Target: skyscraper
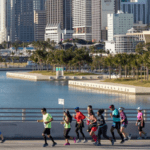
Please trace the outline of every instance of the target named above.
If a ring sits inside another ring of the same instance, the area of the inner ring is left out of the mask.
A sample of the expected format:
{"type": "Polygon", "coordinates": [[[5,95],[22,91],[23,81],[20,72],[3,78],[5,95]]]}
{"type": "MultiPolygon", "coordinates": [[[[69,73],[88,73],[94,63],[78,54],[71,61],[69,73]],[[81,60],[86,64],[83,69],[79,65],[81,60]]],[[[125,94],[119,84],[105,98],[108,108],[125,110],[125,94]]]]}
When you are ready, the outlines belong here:
{"type": "Polygon", "coordinates": [[[68,30],[72,30],[72,0],[46,0],[46,23],[49,24],[59,24],[60,22],[61,29],[64,30],[64,29],[68,30]]]}
{"type": "Polygon", "coordinates": [[[34,10],[34,41],[44,41],[44,37],[46,24],[46,14],[45,10],[34,10]]]}
{"type": "Polygon", "coordinates": [[[128,12],[126,13],[133,13],[134,17],[134,23],[138,23],[140,21],[144,22],[142,23],[144,24],[148,24],[149,17],[149,13],[148,13],[149,11],[148,4],[150,4],[150,2],[147,2],[150,0],[129,0],[127,1],[121,0],[121,9],[124,13],[128,12]]]}
{"type": "Polygon", "coordinates": [[[15,32],[14,28],[15,24],[14,18],[15,14],[14,16],[15,9],[14,8],[15,0],[0,0],[0,43],[2,43],[4,41],[12,41],[13,37],[14,38],[15,33],[14,30],[15,32]]]}
{"type": "Polygon", "coordinates": [[[114,4],[115,6],[114,0],[93,0],[92,3],[92,40],[96,42],[103,41],[107,40],[107,14],[114,13],[115,9],[115,8],[114,4]]]}
{"type": "Polygon", "coordinates": [[[44,8],[44,0],[43,1],[41,0],[16,0],[15,5],[15,27],[16,35],[15,40],[17,41],[30,42],[34,41],[34,10],[43,10],[44,8]]]}
{"type": "Polygon", "coordinates": [[[91,13],[92,15],[91,10],[91,1],[93,0],[73,0],[72,6],[73,8],[73,29],[74,31],[73,38],[77,38],[86,40],[91,41],[92,39],[92,18],[91,13]]]}
{"type": "Polygon", "coordinates": [[[115,0],[115,13],[119,12],[117,11],[120,10],[120,8],[121,0],[115,0]]]}

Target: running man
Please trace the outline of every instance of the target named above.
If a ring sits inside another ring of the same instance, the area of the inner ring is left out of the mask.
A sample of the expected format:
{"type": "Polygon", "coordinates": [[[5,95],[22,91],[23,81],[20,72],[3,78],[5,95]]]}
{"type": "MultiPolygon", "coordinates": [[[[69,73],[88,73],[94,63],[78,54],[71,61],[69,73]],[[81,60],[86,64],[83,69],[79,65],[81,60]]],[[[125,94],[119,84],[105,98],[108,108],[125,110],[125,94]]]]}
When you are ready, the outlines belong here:
{"type": "Polygon", "coordinates": [[[98,121],[97,119],[98,123],[98,139],[96,144],[94,145],[99,146],[101,146],[101,136],[102,134],[104,138],[110,141],[113,146],[114,144],[114,140],[107,136],[107,131],[108,127],[106,123],[103,115],[104,111],[104,109],[99,109],[97,113],[98,117],[98,121]]]}
{"type": "Polygon", "coordinates": [[[73,115],[74,119],[76,119],[76,127],[75,125],[76,129],[75,131],[77,135],[77,142],[76,140],[77,143],[81,142],[80,138],[79,137],[79,131],[78,133],[79,129],[81,134],[82,134],[84,140],[83,143],[86,143],[87,141],[87,140],[83,132],[84,125],[84,121],[83,121],[86,117],[79,111],[79,107],[76,107],[75,109],[76,115],[73,115]]]}
{"type": "Polygon", "coordinates": [[[138,107],[137,110],[138,111],[137,118],[136,126],[138,126],[139,134],[140,136],[136,139],[142,139],[142,134],[144,134],[144,138],[146,139],[147,137],[147,133],[144,132],[143,129],[145,126],[145,122],[143,117],[142,108],[140,107],[138,107]]]}
{"type": "Polygon", "coordinates": [[[63,120],[65,121],[60,123],[64,125],[64,135],[66,142],[64,145],[64,146],[69,145],[70,145],[69,141],[67,140],[71,139],[75,141],[73,142],[76,143],[76,139],[74,137],[70,137],[69,134],[69,133],[71,129],[71,125],[72,117],[69,112],[70,111],[66,111],[66,113],[64,110],[64,117],[63,120]]]}
{"type": "Polygon", "coordinates": [[[113,123],[111,129],[111,133],[115,143],[116,141],[115,134],[114,133],[114,129],[116,129],[121,138],[122,139],[121,144],[125,142],[122,134],[120,131],[120,115],[118,110],[116,109],[115,109],[114,105],[110,105],[109,107],[112,112],[111,114],[110,112],[110,115],[113,119],[113,123]]]}
{"type": "Polygon", "coordinates": [[[42,134],[43,137],[45,141],[45,145],[44,143],[43,147],[47,147],[48,146],[47,139],[45,135],[46,133],[47,135],[47,137],[50,138],[53,143],[52,146],[53,148],[56,144],[57,146],[57,144],[53,139],[51,135],[50,136],[51,123],[53,120],[52,116],[48,113],[46,112],[46,108],[42,108],[44,109],[41,109],[41,113],[43,114],[43,119],[41,120],[37,120],[37,122],[43,122],[45,130],[44,128],[44,130],[42,134]]]}
{"type": "Polygon", "coordinates": [[[124,140],[130,140],[131,138],[131,134],[129,134],[125,132],[125,128],[127,128],[128,122],[127,117],[124,111],[124,108],[122,107],[119,108],[120,116],[121,127],[120,131],[123,135],[124,136],[124,140]]]}

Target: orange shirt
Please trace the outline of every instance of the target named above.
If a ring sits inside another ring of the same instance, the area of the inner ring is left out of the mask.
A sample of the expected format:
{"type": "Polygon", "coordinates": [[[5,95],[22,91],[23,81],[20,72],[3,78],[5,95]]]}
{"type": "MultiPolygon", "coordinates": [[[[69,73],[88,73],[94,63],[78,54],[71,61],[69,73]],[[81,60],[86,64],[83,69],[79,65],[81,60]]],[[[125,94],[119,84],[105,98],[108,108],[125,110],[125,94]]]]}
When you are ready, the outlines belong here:
{"type": "Polygon", "coordinates": [[[73,118],[77,120],[77,122],[81,122],[80,121],[85,119],[86,118],[81,112],[77,112],[75,117],[73,118]]]}

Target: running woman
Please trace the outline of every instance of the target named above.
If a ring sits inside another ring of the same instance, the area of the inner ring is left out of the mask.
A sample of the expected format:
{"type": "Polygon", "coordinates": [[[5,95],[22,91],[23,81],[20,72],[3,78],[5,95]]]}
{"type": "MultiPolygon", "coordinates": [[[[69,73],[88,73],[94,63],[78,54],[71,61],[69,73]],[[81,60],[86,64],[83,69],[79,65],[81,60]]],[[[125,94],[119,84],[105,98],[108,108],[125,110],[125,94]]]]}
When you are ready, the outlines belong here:
{"type": "Polygon", "coordinates": [[[110,105],[110,107],[109,107],[112,112],[111,114],[110,112],[110,115],[113,119],[113,123],[111,129],[111,133],[115,143],[116,141],[115,135],[114,132],[115,128],[116,129],[121,138],[122,139],[121,144],[125,142],[122,134],[120,131],[120,115],[118,110],[116,109],[115,109],[114,105],[110,105]]]}
{"type": "Polygon", "coordinates": [[[147,133],[144,132],[143,129],[145,126],[145,122],[143,117],[142,108],[140,107],[138,107],[137,110],[138,111],[137,118],[136,126],[138,126],[139,134],[140,136],[136,139],[142,139],[142,134],[144,134],[144,138],[146,139],[147,137],[147,133]]]}
{"type": "Polygon", "coordinates": [[[4,143],[5,141],[5,140],[1,132],[0,131],[1,143],[4,143]]]}
{"type": "Polygon", "coordinates": [[[53,120],[52,116],[48,113],[46,112],[46,108],[42,108],[44,109],[41,109],[41,113],[43,114],[43,119],[41,120],[37,120],[37,122],[43,122],[45,130],[44,128],[44,130],[42,134],[43,137],[45,141],[45,145],[44,143],[43,147],[47,147],[48,145],[47,140],[45,134],[47,134],[47,137],[50,138],[53,143],[52,146],[53,148],[56,144],[57,146],[57,144],[53,139],[51,135],[50,136],[51,123],[53,120]]]}
{"type": "Polygon", "coordinates": [[[83,121],[86,117],[79,111],[79,107],[76,107],[75,109],[76,115],[73,115],[74,119],[76,119],[76,126],[75,124],[76,130],[75,131],[77,135],[77,141],[76,142],[78,143],[82,141],[79,139],[79,132],[78,132],[80,129],[80,132],[82,135],[84,139],[83,143],[86,143],[87,141],[87,140],[84,134],[82,129],[84,128],[84,122],[83,121]]]}
{"type": "Polygon", "coordinates": [[[76,139],[72,137],[69,136],[69,133],[71,129],[71,125],[72,117],[69,112],[70,111],[66,111],[66,113],[64,110],[64,115],[63,120],[65,121],[60,123],[63,124],[64,124],[64,135],[66,142],[64,145],[67,146],[65,145],[70,145],[69,141],[67,140],[71,139],[75,141],[73,142],[76,143],[76,139]]]}
{"type": "Polygon", "coordinates": [[[124,140],[130,140],[131,138],[131,134],[129,134],[125,132],[125,128],[127,128],[128,122],[127,117],[124,111],[124,108],[122,107],[119,108],[120,116],[121,127],[120,131],[123,135],[124,136],[124,140]]]}
{"type": "Polygon", "coordinates": [[[104,111],[104,109],[99,109],[97,113],[98,118],[97,122],[98,120],[98,139],[96,144],[94,145],[99,146],[101,146],[101,136],[102,134],[104,138],[108,140],[110,140],[111,144],[114,145],[114,140],[107,136],[107,131],[108,127],[106,123],[103,115],[104,111]]]}
{"type": "Polygon", "coordinates": [[[90,125],[91,127],[92,125],[91,130],[89,133],[91,137],[92,137],[95,142],[94,144],[96,144],[97,140],[97,138],[95,134],[95,133],[97,130],[97,119],[94,114],[92,110],[89,112],[89,117],[88,118],[90,121],[90,125]]]}

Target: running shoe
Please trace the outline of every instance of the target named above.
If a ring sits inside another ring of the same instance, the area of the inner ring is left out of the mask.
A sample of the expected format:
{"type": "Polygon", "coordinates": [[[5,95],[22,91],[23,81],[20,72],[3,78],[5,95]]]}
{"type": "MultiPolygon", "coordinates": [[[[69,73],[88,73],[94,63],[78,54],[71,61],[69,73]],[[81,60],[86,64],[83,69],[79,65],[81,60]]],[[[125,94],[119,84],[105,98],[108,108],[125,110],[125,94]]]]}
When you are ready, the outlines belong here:
{"type": "Polygon", "coordinates": [[[124,140],[123,140],[119,143],[122,144],[126,141],[124,140]]]}
{"type": "Polygon", "coordinates": [[[87,139],[84,139],[83,143],[87,143],[88,142],[87,139]]]}
{"type": "Polygon", "coordinates": [[[114,139],[111,140],[112,146],[114,145],[114,139]]]}
{"type": "Polygon", "coordinates": [[[123,139],[126,141],[130,139],[127,137],[123,139]]]}
{"type": "Polygon", "coordinates": [[[70,145],[70,143],[65,143],[64,146],[70,145]]]}
{"type": "Polygon", "coordinates": [[[97,146],[98,142],[99,141],[97,141],[92,144],[96,146],[97,146]]]}
{"type": "Polygon", "coordinates": [[[128,139],[131,140],[132,135],[130,134],[129,133],[128,139]]]}
{"type": "Polygon", "coordinates": [[[137,139],[140,140],[143,138],[139,136],[137,139]]]}
{"type": "Polygon", "coordinates": [[[52,147],[56,146],[57,144],[55,141],[52,145],[52,147]]]}
{"type": "Polygon", "coordinates": [[[98,143],[94,146],[101,146],[101,143],[98,143]]]}
{"type": "Polygon", "coordinates": [[[74,143],[76,143],[76,138],[72,139],[74,140],[74,143]]]}
{"type": "Polygon", "coordinates": [[[80,143],[82,141],[79,139],[75,141],[77,142],[75,143],[80,143]]]}
{"type": "Polygon", "coordinates": [[[145,139],[147,139],[147,132],[144,136],[145,139]]]}
{"type": "Polygon", "coordinates": [[[3,143],[5,142],[5,139],[4,139],[0,142],[3,143]]]}
{"type": "Polygon", "coordinates": [[[43,147],[47,147],[48,145],[46,142],[43,146],[43,147]]]}

